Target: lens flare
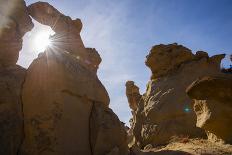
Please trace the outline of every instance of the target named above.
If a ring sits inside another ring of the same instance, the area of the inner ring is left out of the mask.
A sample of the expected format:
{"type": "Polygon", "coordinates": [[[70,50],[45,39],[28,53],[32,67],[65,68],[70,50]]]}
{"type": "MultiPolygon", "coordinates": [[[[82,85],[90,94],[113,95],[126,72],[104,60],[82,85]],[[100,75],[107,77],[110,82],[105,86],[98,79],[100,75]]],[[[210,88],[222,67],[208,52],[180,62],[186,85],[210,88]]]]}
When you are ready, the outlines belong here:
{"type": "Polygon", "coordinates": [[[50,39],[49,38],[51,34],[52,33],[46,32],[42,32],[38,33],[34,39],[34,45],[37,51],[40,52],[44,52],[48,46],[52,46],[50,45],[52,44],[50,39]]]}

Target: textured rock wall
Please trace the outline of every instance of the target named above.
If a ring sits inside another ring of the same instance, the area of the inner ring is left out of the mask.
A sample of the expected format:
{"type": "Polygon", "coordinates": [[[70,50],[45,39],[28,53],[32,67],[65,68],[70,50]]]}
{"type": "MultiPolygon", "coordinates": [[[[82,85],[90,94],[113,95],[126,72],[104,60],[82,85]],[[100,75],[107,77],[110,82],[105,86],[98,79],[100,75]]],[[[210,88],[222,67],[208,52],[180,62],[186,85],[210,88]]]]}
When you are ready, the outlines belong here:
{"type": "Polygon", "coordinates": [[[28,71],[23,88],[23,92],[22,97],[23,101],[25,125],[25,151],[31,154],[39,154],[41,151],[45,154],[91,154],[89,142],[89,120],[93,103],[94,102],[99,102],[108,108],[109,100],[107,92],[97,77],[97,76],[92,73],[79,64],[76,58],[66,53],[54,53],[50,50],[48,50],[33,62],[29,68],[28,71]]]}
{"type": "Polygon", "coordinates": [[[1,0],[0,3],[0,65],[7,66],[11,65],[15,65],[18,59],[19,53],[22,47],[22,38],[26,32],[30,31],[32,29],[33,25],[31,20],[26,9],[25,2],[22,0],[1,0]]]}
{"type": "Polygon", "coordinates": [[[9,155],[13,155],[18,153],[23,139],[23,118],[21,96],[21,90],[24,79],[25,78],[26,70],[16,65],[17,59],[22,46],[22,38],[24,34],[28,31],[32,29],[33,25],[29,16],[26,10],[25,2],[21,0],[1,0],[0,3],[0,94],[1,92],[0,101],[0,154],[9,155]]]}
{"type": "Polygon", "coordinates": [[[196,125],[199,127],[204,129],[207,133],[208,138],[210,141],[217,142],[228,143],[232,144],[232,132],[231,134],[232,126],[232,75],[228,74],[222,74],[219,76],[204,77],[195,81],[189,86],[187,90],[187,94],[194,100],[194,110],[197,116],[197,120],[196,125]]]}
{"type": "Polygon", "coordinates": [[[127,154],[128,149],[126,141],[126,133],[122,124],[118,118],[108,106],[110,101],[106,90],[99,80],[96,74],[101,58],[95,48],[85,48],[80,36],[82,25],[80,19],[73,20],[69,17],[64,15],[47,3],[39,2],[31,5],[27,8],[24,1],[20,0],[0,0],[0,7],[0,87],[1,96],[0,99],[0,129],[1,133],[0,140],[0,154],[10,154],[35,155],[80,154],[91,155],[114,154],[122,155],[127,154]],[[20,50],[22,46],[22,38],[25,33],[31,30],[33,26],[29,14],[39,22],[50,26],[57,33],[53,36],[51,36],[52,44],[44,53],[39,54],[38,58],[31,64],[27,71],[16,64],[20,50]]]}
{"type": "Polygon", "coordinates": [[[202,129],[196,127],[196,116],[193,108],[192,101],[186,94],[185,90],[193,81],[199,77],[207,75],[215,75],[220,74],[220,62],[224,55],[217,55],[210,58],[207,53],[202,51],[197,52],[195,56],[192,54],[190,49],[177,44],[161,45],[153,46],[146,60],[146,65],[151,68],[152,74],[151,79],[148,83],[146,92],[138,103],[137,102],[138,108],[134,113],[132,130],[136,139],[135,143],[141,147],[143,147],[149,144],[156,145],[167,144],[172,136],[204,137],[206,136],[202,129]]]}

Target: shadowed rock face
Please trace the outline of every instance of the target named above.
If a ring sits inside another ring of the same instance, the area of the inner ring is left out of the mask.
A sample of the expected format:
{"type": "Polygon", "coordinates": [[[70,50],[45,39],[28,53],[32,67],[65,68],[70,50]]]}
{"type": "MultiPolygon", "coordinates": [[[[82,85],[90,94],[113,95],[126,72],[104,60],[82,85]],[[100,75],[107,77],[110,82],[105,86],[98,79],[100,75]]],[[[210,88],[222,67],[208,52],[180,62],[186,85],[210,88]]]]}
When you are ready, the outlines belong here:
{"type": "Polygon", "coordinates": [[[47,3],[40,2],[33,4],[27,8],[24,1],[20,0],[0,0],[0,7],[0,87],[1,96],[0,99],[0,129],[1,133],[0,140],[0,154],[25,154],[29,155],[46,154],[82,154],[89,155],[115,154],[122,155],[127,154],[128,149],[126,141],[126,134],[124,128],[118,118],[108,106],[109,102],[108,94],[104,87],[99,80],[96,74],[101,58],[97,51],[93,48],[85,48],[80,36],[82,25],[79,19],[74,20],[62,14],[53,7],[47,3]],[[16,65],[19,51],[22,46],[22,37],[28,31],[30,31],[33,26],[27,10],[28,10],[31,16],[41,23],[52,27],[56,34],[51,37],[53,46],[38,56],[29,67],[26,75],[26,70],[16,65]]]}
{"type": "Polygon", "coordinates": [[[13,155],[18,153],[21,144],[23,139],[23,120],[21,96],[21,90],[24,79],[26,74],[26,70],[16,65],[17,60],[22,46],[22,38],[26,32],[32,29],[33,25],[31,20],[26,10],[25,2],[22,0],[1,0],[0,3],[0,95],[1,93],[0,102],[0,154],[6,155],[11,154],[13,155]]]}
{"type": "Polygon", "coordinates": [[[0,94],[1,92],[0,101],[0,134],[1,132],[0,139],[0,154],[11,154],[13,155],[17,153],[22,142],[23,134],[23,119],[21,97],[21,91],[22,83],[23,83],[26,72],[26,70],[20,67],[15,65],[16,66],[6,67],[0,67],[0,94]]]}
{"type": "Polygon", "coordinates": [[[45,53],[40,55],[40,57],[33,61],[33,62],[28,69],[27,76],[23,88],[23,94],[22,94],[25,125],[25,132],[24,151],[29,154],[37,154],[42,151],[45,154],[53,154],[53,152],[60,154],[91,154],[91,151],[89,143],[90,122],[89,121],[93,104],[94,102],[98,102],[104,105],[104,107],[108,107],[109,101],[108,95],[104,87],[95,75],[79,64],[76,58],[67,53],[52,52],[51,50],[47,50],[45,53]]]}
{"type": "Polygon", "coordinates": [[[22,47],[22,38],[26,32],[30,31],[32,29],[33,25],[33,24],[30,18],[26,9],[25,2],[22,0],[1,0],[0,3],[0,65],[4,66],[15,65],[18,59],[19,53],[22,47]]]}
{"type": "Polygon", "coordinates": [[[232,126],[232,75],[228,74],[223,74],[219,76],[204,77],[197,80],[190,85],[186,91],[191,98],[195,100],[194,106],[194,110],[197,116],[197,126],[206,130],[209,140],[216,142],[221,142],[232,143],[232,132],[231,134],[232,126]]]}
{"type": "Polygon", "coordinates": [[[216,75],[220,74],[220,61],[226,55],[220,55],[209,57],[206,52],[199,51],[196,55],[193,55],[189,49],[180,45],[174,44],[168,45],[158,45],[153,47],[149,55],[147,56],[146,65],[150,67],[152,71],[152,75],[151,79],[148,83],[146,93],[141,98],[140,102],[137,103],[138,107],[133,118],[134,125],[132,128],[138,145],[142,147],[148,144],[157,145],[166,144],[172,136],[185,135],[191,137],[205,137],[205,132],[201,129],[196,127],[196,123],[197,119],[192,104],[193,100],[188,97],[185,90],[193,81],[199,77],[207,75],[216,75]]]}
{"type": "Polygon", "coordinates": [[[128,147],[126,141],[126,133],[118,118],[108,106],[110,100],[107,92],[102,84],[99,80],[96,74],[101,58],[95,48],[85,48],[80,36],[80,33],[82,25],[80,19],[74,20],[62,14],[48,3],[41,2],[37,2],[28,7],[30,15],[42,24],[49,25],[57,33],[51,37],[52,45],[33,62],[28,69],[23,89],[22,97],[23,101],[25,139],[22,148],[22,153],[31,155],[38,154],[44,154],[48,155],[59,154],[71,154],[100,155],[113,152],[119,155],[127,154],[128,147]]]}

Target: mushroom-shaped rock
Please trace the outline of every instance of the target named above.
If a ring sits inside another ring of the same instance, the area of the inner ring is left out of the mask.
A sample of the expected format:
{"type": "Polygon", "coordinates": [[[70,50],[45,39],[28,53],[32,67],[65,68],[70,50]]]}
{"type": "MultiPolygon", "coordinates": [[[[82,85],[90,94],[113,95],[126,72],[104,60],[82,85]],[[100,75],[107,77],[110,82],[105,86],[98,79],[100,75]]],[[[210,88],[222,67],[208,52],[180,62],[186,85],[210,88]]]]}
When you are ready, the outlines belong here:
{"type": "Polygon", "coordinates": [[[231,134],[232,126],[232,76],[228,74],[224,74],[223,76],[209,76],[201,78],[192,83],[186,90],[188,95],[193,99],[195,99],[194,110],[197,116],[197,126],[207,131],[208,139],[215,142],[216,141],[230,143],[232,144],[232,132],[231,134]]]}

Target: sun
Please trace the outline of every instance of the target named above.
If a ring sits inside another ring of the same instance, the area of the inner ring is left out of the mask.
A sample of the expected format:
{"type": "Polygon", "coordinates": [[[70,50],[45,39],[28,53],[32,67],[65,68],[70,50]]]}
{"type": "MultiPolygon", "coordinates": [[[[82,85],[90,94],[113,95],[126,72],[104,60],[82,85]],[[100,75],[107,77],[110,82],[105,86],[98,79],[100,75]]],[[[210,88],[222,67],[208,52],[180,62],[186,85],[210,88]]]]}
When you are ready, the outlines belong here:
{"type": "Polygon", "coordinates": [[[35,37],[34,40],[34,44],[33,42],[36,51],[39,52],[43,52],[45,51],[47,47],[51,46],[52,44],[51,40],[49,39],[51,35],[53,35],[51,32],[47,31],[41,31],[43,32],[38,32],[35,37]]]}

